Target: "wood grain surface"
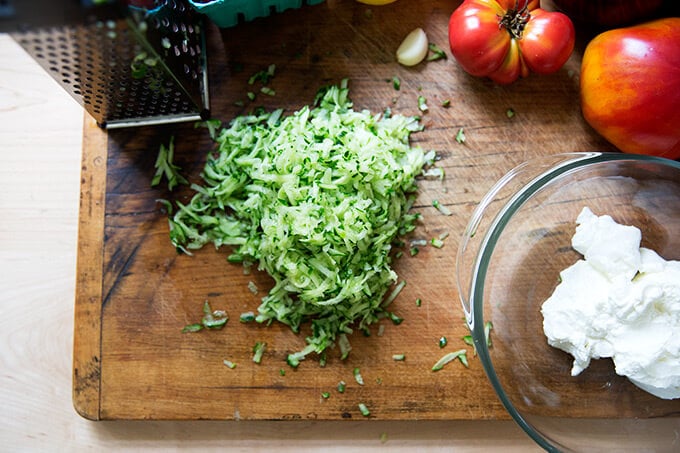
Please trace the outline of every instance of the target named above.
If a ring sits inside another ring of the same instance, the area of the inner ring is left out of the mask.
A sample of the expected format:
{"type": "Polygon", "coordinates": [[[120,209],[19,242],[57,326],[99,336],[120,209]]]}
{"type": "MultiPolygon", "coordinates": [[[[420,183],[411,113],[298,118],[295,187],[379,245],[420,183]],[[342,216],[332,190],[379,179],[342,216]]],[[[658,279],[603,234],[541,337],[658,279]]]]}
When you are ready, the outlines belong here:
{"type": "Polygon", "coordinates": [[[187,200],[192,191],[184,187],[171,193],[150,185],[159,146],[175,136],[175,162],[191,182],[198,182],[205,156],[212,146],[206,131],[187,124],[116,130],[105,133],[86,121],[83,148],[75,322],[74,399],[77,410],[89,419],[184,419],[319,420],[363,419],[357,404],[366,403],[372,420],[451,420],[508,418],[469,347],[469,369],[456,362],[435,373],[430,368],[444,353],[466,346],[461,339],[467,333],[455,285],[455,256],[459,238],[474,207],[493,183],[512,167],[534,156],[563,152],[613,149],[583,122],[578,101],[579,46],[565,68],[550,76],[533,76],[506,87],[466,75],[451,58],[406,68],[395,63],[394,51],[409,31],[421,26],[433,42],[447,50],[447,19],[459,1],[400,1],[387,8],[370,7],[348,0],[340,0],[289,11],[224,31],[209,27],[209,64],[212,117],[226,121],[257,106],[291,112],[311,103],[318,88],[348,78],[354,107],[379,112],[388,107],[395,113],[418,115],[418,95],[426,98],[430,110],[421,115],[425,130],[412,136],[412,144],[437,151],[446,179],[420,181],[416,209],[424,218],[412,237],[427,239],[449,232],[443,248],[424,247],[417,256],[405,256],[395,263],[396,273],[408,283],[392,307],[405,321],[397,326],[384,321],[384,336],[355,334],[350,339],[354,350],[345,362],[331,350],[326,367],[307,359],[295,371],[285,364],[286,354],[304,347],[304,337],[281,325],[239,324],[238,314],[255,310],[271,282],[261,273],[246,275],[241,267],[226,263],[227,251],[206,247],[192,256],[178,255],[169,242],[167,218],[157,199],[187,200]],[[200,319],[204,300],[228,312],[231,319],[224,330],[183,334],[181,328],[200,319]],[[252,104],[246,97],[249,76],[275,63],[277,72],[271,84],[276,96],[259,95],[252,104]],[[262,364],[253,364],[251,348],[258,340],[268,343],[262,364]],[[431,206],[436,199],[453,213],[446,217],[431,206]],[[352,374],[359,367],[365,383],[358,386],[352,374]],[[340,380],[347,382],[347,391],[340,395],[335,389],[340,380]],[[459,144],[454,137],[462,127],[467,140],[459,144]],[[438,339],[446,335],[449,345],[440,350],[438,339]],[[399,77],[402,87],[395,91],[390,79],[399,77]],[[225,358],[238,364],[233,370],[222,365],[225,358]],[[257,284],[258,295],[247,289],[250,280],[257,284]],[[397,353],[406,354],[403,363],[391,359],[397,353]]]}
{"type": "Polygon", "coordinates": [[[84,110],[8,35],[0,34],[0,57],[11,64],[0,67],[0,174],[0,289],[1,324],[0,345],[0,401],[0,437],[3,451],[24,452],[59,450],[73,452],[99,451],[130,452],[162,451],[169,452],[243,451],[316,452],[322,449],[349,452],[393,451],[398,452],[492,451],[515,452],[538,451],[538,447],[510,420],[377,421],[350,423],[343,421],[132,421],[122,420],[99,423],[81,417],[73,408],[72,385],[77,236],[84,110]]]}

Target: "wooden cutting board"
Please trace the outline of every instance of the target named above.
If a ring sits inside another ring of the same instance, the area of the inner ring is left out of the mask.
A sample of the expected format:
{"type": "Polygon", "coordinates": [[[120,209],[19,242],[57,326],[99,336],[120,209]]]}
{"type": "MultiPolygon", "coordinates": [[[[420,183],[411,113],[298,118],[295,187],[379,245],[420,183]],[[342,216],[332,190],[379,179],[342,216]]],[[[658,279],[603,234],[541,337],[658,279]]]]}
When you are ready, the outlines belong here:
{"type": "Polygon", "coordinates": [[[168,221],[156,199],[188,200],[192,191],[185,186],[171,193],[163,187],[150,187],[158,147],[175,136],[175,162],[191,182],[198,182],[205,155],[213,147],[205,129],[189,124],[136,128],[104,132],[87,118],[84,131],[74,349],[74,404],[79,413],[90,419],[363,419],[357,404],[365,403],[372,419],[395,420],[438,419],[501,419],[507,417],[469,346],[469,369],[455,361],[436,373],[430,368],[443,354],[466,346],[461,337],[467,334],[455,284],[455,257],[459,239],[474,207],[494,182],[514,166],[533,156],[569,151],[612,150],[582,119],[578,98],[580,45],[564,69],[551,76],[532,76],[507,87],[466,75],[451,58],[407,68],[395,63],[394,51],[412,28],[423,27],[431,41],[447,51],[447,21],[458,1],[401,0],[386,7],[369,7],[349,0],[328,2],[292,10],[226,30],[209,29],[210,90],[213,116],[226,122],[258,105],[292,112],[312,102],[319,87],[348,78],[355,108],[380,112],[389,106],[395,114],[418,115],[418,96],[425,97],[430,110],[422,115],[425,131],[412,135],[412,144],[437,151],[446,179],[421,181],[416,209],[424,219],[411,238],[429,239],[449,232],[443,248],[423,247],[417,257],[407,254],[396,262],[395,271],[408,284],[391,307],[405,321],[398,326],[384,320],[384,335],[355,333],[351,338],[353,352],[345,362],[331,349],[325,368],[313,359],[303,361],[296,371],[285,364],[286,354],[304,347],[304,332],[298,336],[282,325],[239,324],[239,313],[255,310],[271,282],[261,273],[244,274],[242,267],[225,262],[228,251],[206,247],[192,256],[178,255],[168,240],[168,221]],[[200,320],[205,299],[232,317],[224,330],[181,333],[183,326],[200,320]],[[276,91],[275,97],[259,94],[255,102],[247,102],[249,76],[275,63],[277,72],[269,86],[276,91]],[[268,346],[260,365],[251,362],[253,344],[264,341],[268,346]],[[431,206],[436,198],[453,213],[446,217],[431,206]],[[355,382],[353,369],[360,368],[365,385],[355,382]],[[467,138],[461,145],[454,137],[462,127],[467,138]],[[261,291],[256,295],[247,288],[252,280],[261,291]],[[338,382],[347,382],[345,393],[336,392],[338,382]],[[223,365],[224,358],[238,364],[233,370],[223,365]],[[398,91],[391,82],[393,75],[402,81],[398,91]],[[445,335],[449,345],[442,349],[437,342],[445,335]],[[405,361],[393,361],[392,354],[405,354],[405,361]]]}

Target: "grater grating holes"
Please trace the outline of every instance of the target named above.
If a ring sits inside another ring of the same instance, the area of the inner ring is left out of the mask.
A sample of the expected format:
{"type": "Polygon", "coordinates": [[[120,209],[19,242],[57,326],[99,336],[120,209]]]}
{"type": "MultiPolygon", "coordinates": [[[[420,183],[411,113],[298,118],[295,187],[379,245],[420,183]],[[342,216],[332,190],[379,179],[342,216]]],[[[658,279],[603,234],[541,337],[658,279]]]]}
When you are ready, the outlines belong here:
{"type": "Polygon", "coordinates": [[[207,113],[207,93],[203,36],[198,15],[180,0],[156,0],[154,9],[148,11],[128,10],[128,18],[102,19],[92,16],[85,24],[24,31],[13,37],[30,54],[102,125],[117,123],[121,124],[144,123],[145,119],[162,122],[164,117],[195,119],[207,113]]]}

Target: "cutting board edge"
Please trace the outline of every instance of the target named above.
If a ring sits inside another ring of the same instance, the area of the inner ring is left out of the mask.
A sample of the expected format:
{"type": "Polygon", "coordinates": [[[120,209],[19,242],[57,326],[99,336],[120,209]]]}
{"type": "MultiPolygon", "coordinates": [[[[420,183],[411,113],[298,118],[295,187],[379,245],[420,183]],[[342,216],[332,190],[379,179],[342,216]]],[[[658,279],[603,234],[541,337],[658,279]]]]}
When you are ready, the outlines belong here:
{"type": "Polygon", "coordinates": [[[108,139],[107,133],[86,113],[84,120],[83,144],[78,225],[78,239],[74,320],[73,364],[73,383],[72,395],[74,408],[79,415],[90,420],[101,420],[101,334],[103,262],[104,228],[108,139]]]}

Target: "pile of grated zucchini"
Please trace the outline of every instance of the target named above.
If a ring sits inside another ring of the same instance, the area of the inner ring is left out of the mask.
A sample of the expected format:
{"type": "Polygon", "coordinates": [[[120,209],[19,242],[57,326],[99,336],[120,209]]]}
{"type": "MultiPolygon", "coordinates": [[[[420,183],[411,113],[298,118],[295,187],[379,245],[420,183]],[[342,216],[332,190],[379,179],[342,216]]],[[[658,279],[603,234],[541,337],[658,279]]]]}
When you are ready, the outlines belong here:
{"type": "Polygon", "coordinates": [[[416,178],[435,159],[433,150],[427,153],[409,144],[409,134],[422,129],[417,117],[353,111],[346,79],[341,84],[320,89],[313,107],[306,106],[286,117],[281,110],[270,112],[261,111],[235,118],[229,126],[216,132],[217,149],[210,154],[202,174],[204,185],[191,185],[196,192],[188,204],[177,203],[179,208],[170,219],[170,235],[173,245],[186,253],[212,242],[217,247],[228,245],[234,249],[228,261],[258,266],[273,278],[274,286],[261,301],[256,318],[260,323],[283,322],[298,332],[302,323],[311,322],[311,331],[305,348],[288,356],[288,363],[294,367],[310,352],[321,354],[330,346],[337,344],[344,359],[350,348],[347,336],[355,327],[363,330],[386,315],[387,292],[398,278],[391,266],[391,250],[398,237],[414,230],[418,214],[408,212],[415,198],[416,178]]]}

